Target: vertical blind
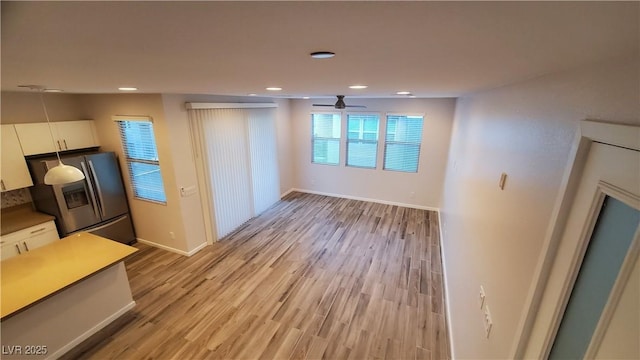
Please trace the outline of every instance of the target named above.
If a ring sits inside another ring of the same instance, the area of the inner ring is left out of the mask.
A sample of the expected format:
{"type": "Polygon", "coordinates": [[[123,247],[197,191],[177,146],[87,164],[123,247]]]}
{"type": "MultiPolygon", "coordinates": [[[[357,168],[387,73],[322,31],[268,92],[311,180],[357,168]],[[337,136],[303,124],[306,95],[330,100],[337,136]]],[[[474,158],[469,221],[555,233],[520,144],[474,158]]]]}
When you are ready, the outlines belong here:
{"type": "Polygon", "coordinates": [[[280,199],[279,189],[280,185],[279,172],[279,168],[277,158],[276,134],[273,114],[273,110],[269,109],[253,109],[248,112],[248,134],[250,157],[254,214],[260,214],[280,199]]]}
{"type": "Polygon", "coordinates": [[[117,120],[121,141],[127,164],[130,181],[132,185],[134,196],[141,199],[164,203],[166,203],[166,197],[159,162],[153,128],[153,123],[149,121],[133,120],[117,120]]]}
{"type": "Polygon", "coordinates": [[[376,114],[347,114],[347,156],[346,165],[350,166],[370,168],[375,168],[376,164],[379,130],[379,116],[376,114]]]}
{"type": "Polygon", "coordinates": [[[190,119],[196,122],[202,141],[209,183],[218,240],[232,232],[248,220],[262,212],[279,200],[279,181],[274,118],[272,109],[219,109],[197,109],[189,110],[190,119]]]}
{"type": "Polygon", "coordinates": [[[312,115],[312,162],[320,164],[339,165],[341,123],[341,114],[317,113],[312,115]]]}
{"type": "Polygon", "coordinates": [[[384,163],[384,170],[390,170],[408,172],[417,172],[420,152],[420,147],[422,138],[423,120],[423,116],[395,115],[388,115],[387,118],[385,142],[384,163]]]}

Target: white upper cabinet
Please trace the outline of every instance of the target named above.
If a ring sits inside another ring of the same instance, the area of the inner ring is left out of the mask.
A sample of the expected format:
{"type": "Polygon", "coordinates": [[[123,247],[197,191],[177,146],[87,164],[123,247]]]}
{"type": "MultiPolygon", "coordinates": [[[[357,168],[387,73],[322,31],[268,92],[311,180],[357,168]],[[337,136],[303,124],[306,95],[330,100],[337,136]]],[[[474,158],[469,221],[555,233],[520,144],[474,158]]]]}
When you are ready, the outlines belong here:
{"type": "Polygon", "coordinates": [[[100,146],[95,133],[95,125],[93,120],[82,120],[79,121],[51,122],[54,140],[52,141],[49,128],[47,123],[14,124],[25,156],[60,151],[79,149],[100,146]]]}
{"type": "Polygon", "coordinates": [[[71,150],[99,146],[99,144],[96,138],[94,129],[95,127],[93,120],[83,120],[81,121],[76,121],[58,122],[54,123],[57,131],[58,137],[61,142],[61,150],[71,150]]]}
{"type": "Polygon", "coordinates": [[[15,127],[24,155],[30,155],[54,152],[57,150],[51,137],[47,123],[29,123],[27,124],[15,124],[15,127]]]}
{"type": "Polygon", "coordinates": [[[32,186],[33,184],[15,129],[13,125],[1,125],[1,174],[1,180],[0,184],[2,192],[32,186]]]}

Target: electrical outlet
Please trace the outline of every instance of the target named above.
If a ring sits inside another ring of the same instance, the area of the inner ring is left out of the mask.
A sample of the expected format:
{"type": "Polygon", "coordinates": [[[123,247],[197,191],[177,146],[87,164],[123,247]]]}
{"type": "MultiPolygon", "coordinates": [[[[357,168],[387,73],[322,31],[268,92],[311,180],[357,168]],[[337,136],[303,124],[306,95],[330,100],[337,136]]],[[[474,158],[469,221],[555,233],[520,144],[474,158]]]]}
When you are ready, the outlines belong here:
{"type": "Polygon", "coordinates": [[[169,231],[169,235],[172,240],[175,240],[175,233],[171,231],[170,233],[169,231]]]}
{"type": "Polygon", "coordinates": [[[478,298],[478,302],[480,310],[481,309],[483,308],[486,296],[482,285],[481,284],[478,298]]]}
{"type": "Polygon", "coordinates": [[[489,306],[487,305],[484,310],[483,315],[483,320],[485,331],[486,338],[489,338],[492,327],[492,321],[489,306]]]}

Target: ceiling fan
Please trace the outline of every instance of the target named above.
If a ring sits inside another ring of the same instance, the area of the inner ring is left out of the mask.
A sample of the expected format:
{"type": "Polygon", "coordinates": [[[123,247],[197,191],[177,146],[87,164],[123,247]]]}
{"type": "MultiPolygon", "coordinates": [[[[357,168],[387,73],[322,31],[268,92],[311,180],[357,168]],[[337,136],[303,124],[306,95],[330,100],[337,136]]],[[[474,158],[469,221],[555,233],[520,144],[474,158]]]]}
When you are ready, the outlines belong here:
{"type": "Polygon", "coordinates": [[[336,109],[344,109],[348,107],[351,108],[366,108],[366,106],[362,105],[347,105],[344,101],[344,95],[337,95],[337,99],[336,103],[332,105],[328,104],[313,104],[313,106],[320,106],[333,107],[336,109]]]}

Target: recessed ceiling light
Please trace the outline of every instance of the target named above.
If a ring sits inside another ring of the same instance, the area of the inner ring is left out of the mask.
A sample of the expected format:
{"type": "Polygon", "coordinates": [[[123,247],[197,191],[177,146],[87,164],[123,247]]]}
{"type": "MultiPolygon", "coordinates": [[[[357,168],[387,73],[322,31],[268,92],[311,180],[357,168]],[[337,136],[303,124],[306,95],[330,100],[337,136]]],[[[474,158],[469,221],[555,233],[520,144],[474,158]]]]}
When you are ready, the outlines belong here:
{"type": "Polygon", "coordinates": [[[351,89],[365,89],[369,86],[365,85],[353,85],[348,87],[351,89]]]}
{"type": "Polygon", "coordinates": [[[311,58],[319,59],[322,59],[331,58],[335,56],[335,53],[327,51],[319,51],[310,53],[311,58]]]}
{"type": "Polygon", "coordinates": [[[399,91],[395,93],[398,95],[409,95],[412,93],[408,91],[399,91]]]}
{"type": "Polygon", "coordinates": [[[280,91],[283,89],[280,87],[267,87],[266,90],[271,91],[280,91]]]}
{"type": "Polygon", "coordinates": [[[119,87],[118,90],[123,91],[136,91],[139,89],[135,87],[119,87]]]}
{"type": "Polygon", "coordinates": [[[303,99],[310,99],[310,97],[308,96],[304,96],[303,99]]]}
{"type": "Polygon", "coordinates": [[[59,89],[44,89],[44,92],[55,93],[63,92],[63,90],[59,89]]]}

